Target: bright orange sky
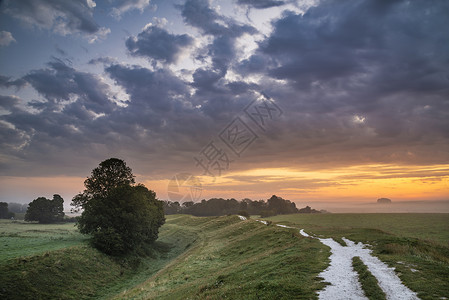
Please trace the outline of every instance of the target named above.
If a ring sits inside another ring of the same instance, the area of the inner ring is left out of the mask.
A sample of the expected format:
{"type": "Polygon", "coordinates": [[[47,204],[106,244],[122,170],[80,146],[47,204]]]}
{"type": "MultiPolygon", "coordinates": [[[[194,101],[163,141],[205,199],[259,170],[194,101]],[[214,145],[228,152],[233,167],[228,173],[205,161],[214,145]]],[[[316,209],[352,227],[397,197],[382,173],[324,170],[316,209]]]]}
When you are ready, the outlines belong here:
{"type": "MultiPolygon", "coordinates": [[[[274,194],[301,204],[307,204],[313,206],[315,202],[347,202],[374,203],[378,197],[390,197],[393,201],[436,200],[449,200],[449,165],[417,166],[380,165],[363,165],[314,171],[282,168],[271,168],[255,169],[238,172],[231,172],[214,180],[210,177],[198,177],[202,184],[202,191],[201,196],[198,200],[216,197],[243,199],[247,197],[254,200],[267,199],[274,194]]],[[[18,190],[22,190],[21,201],[26,202],[41,196],[49,197],[54,193],[59,193],[64,197],[66,208],[74,195],[83,190],[83,177],[1,177],[0,184],[5,188],[2,192],[3,196],[17,194],[18,190]]],[[[156,192],[159,199],[168,199],[167,189],[170,179],[160,180],[152,180],[138,174],[135,181],[143,183],[148,187],[156,192]]]]}
{"type": "MultiPolygon", "coordinates": [[[[340,201],[358,201],[369,202],[381,197],[388,197],[399,201],[404,200],[449,200],[449,165],[419,166],[370,165],[312,171],[307,171],[283,168],[271,168],[255,169],[239,172],[231,172],[214,180],[210,177],[199,177],[203,185],[202,198],[221,197],[229,198],[233,197],[239,199],[247,197],[254,199],[266,199],[273,194],[296,201],[340,201]]],[[[142,182],[148,186],[153,186],[161,198],[167,198],[166,190],[167,180],[156,181],[146,180],[142,182]]]]}

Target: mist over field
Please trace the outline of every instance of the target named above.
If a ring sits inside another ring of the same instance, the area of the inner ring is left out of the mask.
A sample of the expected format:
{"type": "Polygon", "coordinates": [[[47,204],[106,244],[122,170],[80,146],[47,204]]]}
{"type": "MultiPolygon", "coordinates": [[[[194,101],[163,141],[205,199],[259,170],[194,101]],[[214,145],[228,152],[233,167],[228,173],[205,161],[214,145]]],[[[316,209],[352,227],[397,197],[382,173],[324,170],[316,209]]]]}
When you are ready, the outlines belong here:
{"type": "Polygon", "coordinates": [[[347,202],[323,202],[317,201],[312,205],[318,209],[324,209],[336,213],[449,213],[449,200],[445,201],[435,201],[423,200],[421,201],[395,201],[390,204],[379,204],[374,201],[371,203],[347,202]]]}

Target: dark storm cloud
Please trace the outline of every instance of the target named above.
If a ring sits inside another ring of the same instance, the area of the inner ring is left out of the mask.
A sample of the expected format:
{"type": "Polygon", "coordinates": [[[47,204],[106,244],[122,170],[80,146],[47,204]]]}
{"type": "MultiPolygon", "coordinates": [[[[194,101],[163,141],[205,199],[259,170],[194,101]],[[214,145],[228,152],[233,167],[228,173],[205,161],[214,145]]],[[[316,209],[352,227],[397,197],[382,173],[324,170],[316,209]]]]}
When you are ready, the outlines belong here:
{"type": "Polygon", "coordinates": [[[43,95],[49,104],[57,105],[61,102],[66,101],[73,101],[74,97],[88,109],[96,113],[110,112],[114,109],[115,105],[107,96],[107,86],[103,83],[95,76],[91,74],[77,71],[60,60],[56,59],[48,63],[49,68],[31,71],[30,73],[23,77],[39,94],[43,95]]]}
{"type": "Polygon", "coordinates": [[[187,0],[184,5],[178,7],[181,9],[182,15],[186,23],[192,26],[200,29],[207,34],[217,35],[222,34],[228,30],[226,26],[217,22],[224,19],[218,13],[209,6],[209,2],[206,0],[187,0]]]}
{"type": "Polygon", "coordinates": [[[146,58],[159,60],[168,63],[175,63],[183,48],[192,44],[193,40],[189,35],[185,34],[179,35],[171,34],[164,29],[154,25],[147,25],[141,33],[139,33],[137,37],[131,37],[126,40],[126,46],[127,48],[133,56],[141,56],[146,58]]]}
{"type": "MultiPolygon", "coordinates": [[[[83,171],[81,165],[94,165],[107,154],[122,153],[131,160],[140,158],[144,152],[156,162],[148,166],[161,172],[175,172],[183,163],[191,165],[190,160],[179,154],[188,151],[197,151],[196,147],[210,137],[215,127],[212,121],[204,117],[200,110],[194,107],[193,100],[189,96],[189,85],[180,79],[167,69],[151,70],[143,67],[114,64],[107,67],[104,71],[129,95],[129,100],[119,98],[112,91],[110,86],[102,82],[97,76],[77,70],[56,59],[49,63],[47,68],[32,71],[23,78],[41,95],[43,99],[30,101],[28,105],[33,111],[15,107],[18,102],[14,97],[1,96],[0,102],[3,109],[13,111],[9,114],[0,116],[1,135],[0,140],[3,155],[10,157],[9,162],[15,161],[14,174],[42,175],[38,167],[35,174],[29,169],[29,165],[46,164],[45,174],[57,174],[64,171],[62,166],[69,168],[74,172],[83,171]],[[117,98],[123,105],[114,104],[113,98],[117,98]],[[15,160],[19,158],[27,162],[22,165],[15,160]],[[169,162],[180,162],[177,166],[166,164],[169,162]]],[[[11,165],[6,165],[1,169],[11,175],[11,165]]],[[[147,166],[141,166],[142,173],[147,166]]]]}
{"type": "Polygon", "coordinates": [[[88,64],[93,65],[101,64],[108,65],[118,62],[117,61],[115,58],[109,57],[99,57],[97,58],[96,58],[89,60],[88,64]]]}
{"type": "Polygon", "coordinates": [[[284,5],[287,3],[285,1],[267,0],[238,0],[237,3],[241,5],[247,5],[258,9],[262,9],[280,6],[284,5]]]}
{"type": "Polygon", "coordinates": [[[109,76],[122,86],[131,97],[131,106],[138,105],[144,107],[148,107],[155,111],[168,111],[172,110],[178,96],[187,94],[186,84],[167,69],[160,69],[153,71],[146,68],[136,66],[130,67],[116,64],[110,66],[105,69],[109,76]]]}
{"type": "MultiPolygon", "coordinates": [[[[448,27],[449,3],[437,0],[432,6],[426,1],[322,1],[303,15],[288,11],[272,23],[273,31],[261,42],[253,55],[242,61],[235,41],[245,34],[256,34],[256,29],[224,16],[210,6],[208,1],[188,0],[180,9],[184,21],[209,38],[211,42],[194,54],[203,64],[189,71],[193,81],[187,82],[168,67],[189,43],[179,42],[180,35],[171,34],[158,27],[150,26],[125,45],[134,54],[166,62],[161,68],[126,65],[109,58],[92,59],[89,64],[105,64],[105,72],[126,95],[123,99],[98,76],[79,70],[55,58],[44,68],[32,71],[19,80],[0,76],[0,87],[21,87],[27,82],[42,98],[28,103],[33,112],[16,108],[17,101],[7,96],[0,97],[3,108],[12,113],[0,116],[1,151],[12,157],[25,157],[33,166],[48,165],[47,173],[56,174],[58,166],[66,166],[85,175],[86,165],[94,166],[108,155],[120,154],[136,164],[142,173],[171,175],[181,170],[195,170],[192,158],[256,97],[254,93],[263,91],[273,98],[285,113],[281,119],[272,122],[266,132],[256,132],[261,136],[241,159],[231,165],[233,171],[257,167],[296,167],[300,168],[368,163],[402,163],[415,164],[448,162],[449,136],[449,52],[447,35],[443,29],[448,27]],[[254,74],[260,79],[257,84],[239,78],[250,79],[254,74]],[[236,76],[228,76],[231,70],[236,76]]],[[[16,173],[27,174],[30,168],[25,165],[16,173]]],[[[272,3],[281,1],[261,1],[259,5],[272,3]]],[[[240,1],[240,3],[258,5],[251,1],[240,1]]]]}
{"type": "Polygon", "coordinates": [[[321,1],[318,6],[310,8],[304,15],[288,12],[273,23],[273,32],[262,42],[254,55],[234,67],[239,74],[264,76],[261,84],[279,103],[287,111],[288,125],[277,132],[285,140],[297,140],[290,145],[291,153],[286,152],[281,157],[285,159],[291,154],[292,158],[299,153],[310,161],[328,161],[344,162],[352,159],[343,152],[352,153],[358,149],[358,158],[362,161],[400,161],[410,163],[424,161],[447,159],[449,123],[449,88],[449,41],[443,29],[449,26],[449,3],[440,0],[431,5],[426,1],[321,1]],[[284,81],[278,84],[268,78],[284,81]],[[435,151],[435,147],[442,147],[443,151],[435,151]]]}
{"type": "Polygon", "coordinates": [[[204,62],[211,61],[212,63],[206,66],[198,68],[193,72],[193,81],[189,84],[196,90],[192,101],[201,106],[201,112],[217,121],[222,121],[230,119],[242,109],[254,97],[251,93],[255,86],[238,81],[230,81],[224,78],[228,71],[236,63],[238,54],[238,49],[236,49],[236,39],[245,34],[254,34],[258,31],[253,27],[246,24],[242,24],[235,20],[224,16],[211,7],[209,1],[205,0],[187,0],[185,4],[179,7],[185,23],[199,29],[201,33],[212,37],[212,42],[207,45],[196,53],[196,58],[204,62]]]}
{"type": "Polygon", "coordinates": [[[26,85],[26,81],[22,79],[11,80],[11,78],[6,76],[0,75],[0,87],[9,88],[9,87],[13,87],[20,88],[26,85]]]}
{"type": "Polygon", "coordinates": [[[19,103],[19,98],[15,96],[6,96],[0,95],[0,107],[4,109],[9,110],[14,107],[19,103]]]}
{"type": "Polygon", "coordinates": [[[210,6],[208,0],[187,0],[184,5],[180,7],[182,15],[186,23],[201,30],[204,34],[211,35],[215,38],[212,43],[208,45],[206,50],[207,56],[211,57],[213,64],[213,68],[222,71],[224,76],[228,68],[232,63],[236,55],[235,42],[236,39],[246,33],[248,34],[252,34],[256,33],[256,29],[249,25],[241,24],[234,20],[223,16],[219,14],[212,8],[210,6]]]}
{"type": "Polygon", "coordinates": [[[94,21],[92,10],[94,8],[89,6],[88,1],[84,0],[61,1],[55,0],[32,0],[10,1],[6,0],[2,5],[5,12],[29,24],[48,29],[52,28],[57,32],[63,34],[79,32],[90,34],[96,33],[100,30],[100,26],[94,21]]]}
{"type": "Polygon", "coordinates": [[[277,66],[268,69],[269,74],[275,78],[286,79],[302,88],[310,87],[312,83],[323,82],[327,84],[343,79],[348,83],[362,84],[364,89],[369,85],[386,92],[406,90],[442,90],[447,82],[447,58],[448,48],[447,37],[440,29],[449,25],[449,20],[445,17],[449,11],[448,3],[439,1],[440,6],[430,5],[426,1],[400,2],[365,1],[353,2],[323,1],[319,6],[310,8],[304,15],[289,13],[274,23],[274,30],[270,37],[261,44],[260,52],[275,60],[277,66]]]}
{"type": "Polygon", "coordinates": [[[236,37],[240,36],[245,33],[255,33],[256,29],[251,26],[245,24],[241,24],[235,20],[221,15],[211,8],[208,0],[187,0],[184,5],[180,6],[182,16],[187,24],[188,24],[199,29],[206,34],[209,34],[215,36],[220,36],[224,35],[236,37]]]}

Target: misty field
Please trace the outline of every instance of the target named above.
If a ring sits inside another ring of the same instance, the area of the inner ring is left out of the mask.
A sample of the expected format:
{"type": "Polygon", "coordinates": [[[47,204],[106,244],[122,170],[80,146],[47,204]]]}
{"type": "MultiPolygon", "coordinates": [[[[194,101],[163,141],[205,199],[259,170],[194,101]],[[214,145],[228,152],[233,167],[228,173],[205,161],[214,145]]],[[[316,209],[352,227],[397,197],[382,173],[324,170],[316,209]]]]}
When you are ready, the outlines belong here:
{"type": "Polygon", "coordinates": [[[237,216],[213,217],[194,217],[186,215],[170,215],[161,229],[158,241],[139,261],[131,257],[115,259],[99,252],[89,245],[86,238],[77,232],[73,224],[45,225],[6,221],[0,222],[0,299],[124,299],[223,299],[275,299],[317,298],[316,292],[327,285],[317,275],[328,267],[330,250],[316,239],[305,237],[299,234],[299,228],[317,236],[331,237],[343,244],[342,237],[371,245],[374,254],[389,265],[395,267],[400,279],[422,299],[436,299],[449,296],[449,290],[446,280],[449,276],[449,214],[297,214],[277,216],[265,219],[274,222],[268,226],[254,220],[241,221],[237,216]],[[291,226],[295,229],[277,227],[276,223],[291,226]]]}

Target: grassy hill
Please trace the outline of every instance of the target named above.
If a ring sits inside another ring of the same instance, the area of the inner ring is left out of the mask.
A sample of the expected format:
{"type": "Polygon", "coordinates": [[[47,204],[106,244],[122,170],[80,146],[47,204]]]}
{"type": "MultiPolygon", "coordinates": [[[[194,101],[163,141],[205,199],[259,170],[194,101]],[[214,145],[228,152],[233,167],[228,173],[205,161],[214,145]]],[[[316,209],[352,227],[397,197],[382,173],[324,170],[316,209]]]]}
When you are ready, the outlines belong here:
{"type": "MultiPolygon", "coordinates": [[[[73,224],[45,225],[6,221],[0,221],[0,299],[223,299],[315,299],[317,291],[325,286],[317,276],[329,263],[329,249],[317,240],[301,236],[297,230],[278,227],[273,225],[267,226],[253,220],[243,221],[236,216],[216,217],[194,217],[186,215],[171,215],[161,230],[158,240],[145,258],[130,257],[118,259],[111,258],[90,247],[85,237],[79,234],[73,224]]],[[[445,280],[449,277],[448,215],[376,214],[346,214],[312,215],[296,214],[272,217],[267,220],[305,229],[309,233],[333,238],[343,243],[342,237],[370,244],[376,256],[396,268],[401,279],[423,299],[436,299],[449,296],[449,288],[445,280]]]]}
{"type": "Polygon", "coordinates": [[[169,219],[168,226],[177,227],[181,230],[191,227],[197,230],[198,238],[188,251],[173,261],[169,265],[142,284],[117,296],[117,299],[224,299],[279,299],[316,298],[315,291],[325,286],[316,278],[318,273],[327,266],[329,253],[328,249],[316,240],[308,239],[300,236],[296,230],[288,230],[274,226],[266,226],[254,221],[241,221],[237,216],[210,218],[199,218],[188,216],[180,216],[169,219]]]}

